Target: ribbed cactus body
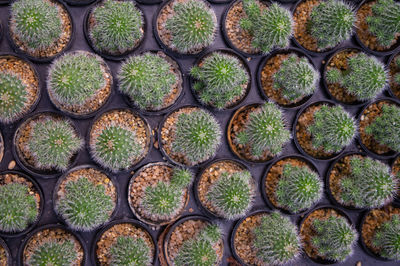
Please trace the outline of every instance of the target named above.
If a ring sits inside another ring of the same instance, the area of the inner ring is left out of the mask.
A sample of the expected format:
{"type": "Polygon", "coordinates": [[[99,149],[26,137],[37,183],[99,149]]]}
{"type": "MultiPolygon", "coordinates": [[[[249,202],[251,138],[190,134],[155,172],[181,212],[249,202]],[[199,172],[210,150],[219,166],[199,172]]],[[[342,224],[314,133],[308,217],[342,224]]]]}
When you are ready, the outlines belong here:
{"type": "Polygon", "coordinates": [[[75,260],[76,260],[78,255],[75,249],[74,244],[71,240],[60,241],[52,240],[35,246],[31,256],[28,262],[28,265],[56,265],[65,266],[74,264],[75,260]]]}
{"type": "Polygon", "coordinates": [[[118,236],[116,240],[110,249],[110,265],[137,265],[150,266],[152,262],[152,258],[150,254],[150,249],[144,239],[140,237],[136,238],[129,236],[118,236]]]}
{"type": "Polygon", "coordinates": [[[373,246],[379,250],[379,255],[386,259],[395,260],[400,260],[400,217],[398,214],[392,216],[390,220],[382,224],[376,231],[372,241],[373,246]]]}

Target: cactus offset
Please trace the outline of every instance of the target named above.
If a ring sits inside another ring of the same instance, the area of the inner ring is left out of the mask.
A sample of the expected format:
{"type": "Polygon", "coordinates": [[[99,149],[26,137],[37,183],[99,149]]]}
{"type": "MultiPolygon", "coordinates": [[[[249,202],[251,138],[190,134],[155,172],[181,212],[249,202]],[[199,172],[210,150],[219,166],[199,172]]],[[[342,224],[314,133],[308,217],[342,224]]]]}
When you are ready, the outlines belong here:
{"type": "Polygon", "coordinates": [[[78,256],[78,255],[74,247],[74,243],[70,240],[62,241],[49,241],[39,245],[35,247],[27,265],[33,266],[38,265],[53,265],[64,266],[73,265],[78,256]]]}
{"type": "Polygon", "coordinates": [[[142,238],[134,238],[130,236],[118,236],[117,239],[111,247],[110,250],[110,265],[137,265],[150,266],[152,263],[152,259],[149,246],[142,238]]]}
{"type": "Polygon", "coordinates": [[[373,246],[377,248],[379,251],[378,253],[381,257],[392,260],[400,260],[400,215],[397,214],[392,216],[390,220],[382,224],[376,231],[373,237],[372,242],[373,246]]]}

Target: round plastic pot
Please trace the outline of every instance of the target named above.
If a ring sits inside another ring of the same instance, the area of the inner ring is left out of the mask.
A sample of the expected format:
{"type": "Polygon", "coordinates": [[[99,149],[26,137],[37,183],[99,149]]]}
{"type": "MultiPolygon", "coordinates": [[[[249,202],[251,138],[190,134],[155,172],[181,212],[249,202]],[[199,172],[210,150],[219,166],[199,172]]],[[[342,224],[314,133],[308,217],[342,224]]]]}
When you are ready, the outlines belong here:
{"type": "Polygon", "coordinates": [[[77,0],[63,0],[65,3],[71,6],[79,6],[77,7],[88,5],[93,3],[99,0],[81,0],[83,1],[77,0]]]}
{"type": "Polygon", "coordinates": [[[6,262],[7,264],[5,265],[12,265],[12,255],[9,248],[3,239],[0,238],[0,245],[4,248],[7,258],[7,262],[6,262]]]}

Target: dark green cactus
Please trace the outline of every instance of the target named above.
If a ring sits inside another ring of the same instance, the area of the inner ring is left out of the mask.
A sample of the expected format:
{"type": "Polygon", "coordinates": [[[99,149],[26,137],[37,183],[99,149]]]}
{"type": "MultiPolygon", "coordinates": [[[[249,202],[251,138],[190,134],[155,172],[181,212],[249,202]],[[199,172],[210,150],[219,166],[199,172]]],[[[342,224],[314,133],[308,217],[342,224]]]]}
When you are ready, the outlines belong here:
{"type": "Polygon", "coordinates": [[[129,236],[118,236],[117,239],[110,249],[111,258],[110,259],[110,265],[137,265],[150,266],[152,263],[152,259],[149,246],[147,244],[142,238],[136,238],[129,236]]]}
{"type": "Polygon", "coordinates": [[[382,224],[376,231],[372,241],[373,246],[379,250],[378,254],[384,258],[392,260],[400,260],[400,215],[397,214],[392,216],[390,220],[382,224]]]}

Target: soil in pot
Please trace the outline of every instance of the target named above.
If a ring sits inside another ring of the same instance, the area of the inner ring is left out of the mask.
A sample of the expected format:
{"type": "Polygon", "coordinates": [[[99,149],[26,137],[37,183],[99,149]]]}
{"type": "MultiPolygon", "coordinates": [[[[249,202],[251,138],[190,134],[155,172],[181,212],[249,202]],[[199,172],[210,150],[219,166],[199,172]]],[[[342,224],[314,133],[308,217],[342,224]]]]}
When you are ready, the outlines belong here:
{"type": "Polygon", "coordinates": [[[392,94],[398,98],[400,98],[400,54],[395,55],[390,62],[389,67],[389,76],[390,78],[389,83],[392,94]]]}

